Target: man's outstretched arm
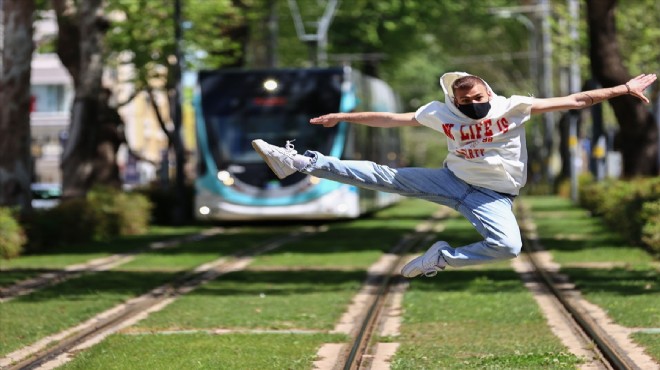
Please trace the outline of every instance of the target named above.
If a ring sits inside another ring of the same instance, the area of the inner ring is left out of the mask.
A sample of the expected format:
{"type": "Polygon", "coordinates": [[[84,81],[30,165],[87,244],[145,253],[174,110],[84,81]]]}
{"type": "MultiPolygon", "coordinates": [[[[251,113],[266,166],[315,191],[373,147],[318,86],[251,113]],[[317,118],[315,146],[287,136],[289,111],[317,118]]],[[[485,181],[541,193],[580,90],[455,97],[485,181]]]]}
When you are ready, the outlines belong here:
{"type": "Polygon", "coordinates": [[[654,82],[658,77],[654,74],[642,74],[633,78],[624,84],[609,88],[603,88],[575,93],[564,97],[546,98],[540,98],[534,99],[531,109],[532,114],[542,113],[546,112],[585,108],[612,98],[623,95],[632,95],[638,98],[644,102],[649,103],[648,99],[644,94],[644,90],[654,82]]]}
{"type": "Polygon", "coordinates": [[[405,113],[371,112],[353,112],[349,113],[333,113],[310,119],[310,123],[324,126],[325,127],[333,127],[339,122],[343,121],[375,127],[389,127],[412,126],[420,126],[419,122],[415,118],[415,112],[405,113]]]}

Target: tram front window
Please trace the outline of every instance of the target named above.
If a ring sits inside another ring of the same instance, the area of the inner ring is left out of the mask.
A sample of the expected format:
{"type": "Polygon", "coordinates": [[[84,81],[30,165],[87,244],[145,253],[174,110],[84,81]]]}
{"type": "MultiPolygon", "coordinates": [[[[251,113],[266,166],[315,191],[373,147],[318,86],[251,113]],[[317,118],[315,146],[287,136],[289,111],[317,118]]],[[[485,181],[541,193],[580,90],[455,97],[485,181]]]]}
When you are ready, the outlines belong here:
{"type": "Polygon", "coordinates": [[[210,151],[220,169],[233,164],[244,165],[262,165],[263,161],[251,146],[252,140],[262,139],[274,145],[283,146],[289,141],[295,140],[294,145],[299,152],[309,149],[328,153],[332,146],[337,129],[320,127],[309,123],[310,118],[339,110],[341,93],[340,89],[341,69],[328,71],[293,71],[279,74],[267,72],[223,73],[207,76],[203,85],[203,100],[205,121],[207,126],[208,142],[210,151]],[[267,77],[278,81],[278,89],[270,91],[265,91],[263,82],[267,77]]]}

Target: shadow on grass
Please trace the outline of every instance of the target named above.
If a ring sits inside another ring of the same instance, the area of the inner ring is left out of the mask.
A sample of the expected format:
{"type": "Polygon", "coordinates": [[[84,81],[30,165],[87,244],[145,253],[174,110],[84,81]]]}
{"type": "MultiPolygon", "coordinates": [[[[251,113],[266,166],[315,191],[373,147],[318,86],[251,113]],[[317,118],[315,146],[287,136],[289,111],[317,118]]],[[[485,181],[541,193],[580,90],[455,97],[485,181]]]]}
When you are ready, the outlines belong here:
{"type": "Polygon", "coordinates": [[[17,268],[19,269],[0,270],[0,289],[14,284],[19,281],[37,276],[44,273],[55,273],[60,271],[56,270],[37,268],[17,268]]]}
{"type": "Polygon", "coordinates": [[[65,281],[60,283],[34,292],[28,295],[18,297],[13,302],[37,302],[62,300],[67,301],[85,300],[91,297],[107,294],[125,296],[132,296],[142,294],[153,288],[170,281],[181,275],[181,273],[151,271],[147,272],[125,271],[105,271],[86,274],[78,278],[65,281]]]}
{"type": "MultiPolygon", "coordinates": [[[[341,287],[351,283],[357,287],[364,282],[366,275],[365,271],[351,271],[329,270],[317,271],[305,270],[295,271],[246,271],[233,273],[225,276],[212,283],[202,286],[189,294],[194,295],[217,295],[221,296],[230,295],[236,296],[241,295],[253,296],[262,293],[269,295],[289,295],[346,290],[341,287]]],[[[435,291],[439,293],[450,291],[467,291],[498,294],[508,291],[521,291],[522,287],[519,276],[513,271],[492,269],[494,270],[455,270],[441,273],[435,278],[418,278],[411,280],[416,290],[435,291]]]]}
{"type": "Polygon", "coordinates": [[[25,254],[25,256],[36,255],[80,254],[90,253],[89,254],[107,253],[112,254],[129,252],[140,249],[147,248],[151,243],[168,241],[195,234],[194,232],[184,232],[180,233],[173,233],[165,235],[143,235],[127,236],[121,237],[107,241],[98,241],[86,243],[61,245],[51,247],[41,250],[35,251],[25,254]]]}
{"type": "Polygon", "coordinates": [[[619,248],[629,247],[627,243],[623,242],[621,239],[614,237],[586,240],[561,240],[553,238],[542,237],[538,240],[545,250],[552,251],[572,251],[587,250],[602,247],[621,247],[619,248]]]}
{"type": "Polygon", "coordinates": [[[494,269],[465,270],[451,269],[441,272],[433,278],[417,278],[412,280],[411,283],[414,290],[427,291],[437,291],[439,295],[445,292],[472,292],[482,294],[499,294],[507,292],[521,291],[525,290],[517,273],[508,269],[494,269]]]}
{"type": "Polygon", "coordinates": [[[660,275],[657,271],[652,269],[646,270],[628,270],[623,268],[601,269],[565,268],[561,271],[566,273],[581,291],[586,294],[594,292],[605,292],[623,296],[654,295],[660,294],[660,275]]]}
{"type": "MultiPolygon", "coordinates": [[[[263,294],[274,296],[290,296],[302,294],[325,292],[343,292],[350,286],[355,289],[362,285],[366,277],[366,271],[347,271],[331,269],[327,270],[263,271],[240,271],[224,275],[213,281],[200,286],[188,295],[200,295],[227,296],[256,296],[263,294]]],[[[86,275],[77,279],[70,280],[16,299],[16,301],[33,302],[60,301],[81,301],[104,295],[136,296],[163,284],[181,279],[182,273],[119,271],[106,271],[86,275]]],[[[470,291],[482,293],[498,293],[521,289],[520,279],[514,272],[503,270],[456,271],[445,272],[432,279],[414,279],[415,289],[436,291],[440,294],[449,291],[470,291]]]]}

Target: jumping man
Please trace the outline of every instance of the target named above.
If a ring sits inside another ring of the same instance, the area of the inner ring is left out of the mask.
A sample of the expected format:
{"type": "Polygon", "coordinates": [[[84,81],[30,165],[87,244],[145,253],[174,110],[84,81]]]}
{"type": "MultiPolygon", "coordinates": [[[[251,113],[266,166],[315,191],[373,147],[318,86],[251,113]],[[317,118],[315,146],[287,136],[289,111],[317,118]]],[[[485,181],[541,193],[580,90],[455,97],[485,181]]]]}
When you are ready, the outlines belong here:
{"type": "Polygon", "coordinates": [[[513,201],[526,182],[527,160],[524,126],[532,114],[584,108],[618,96],[631,95],[649,103],[643,91],[657,79],[656,74],[642,74],[619,86],[585,91],[561,97],[539,98],[513,95],[509,98],[496,95],[482,78],[462,72],[445,73],[440,80],[446,102],[433,101],[419,108],[416,112],[402,113],[373,112],[333,113],[311,119],[309,123],[331,127],[342,121],[376,127],[425,126],[445,134],[449,151],[443,168],[393,168],[368,161],[342,160],[313,151],[307,151],[302,155],[297,153],[289,141],[285,147],[278,147],[256,139],[251,144],[280,179],[297,171],[351,185],[423,199],[454,208],[471,222],[484,239],[465,246],[453,247],[443,241],[437,241],[422,255],[413,259],[402,268],[402,275],[409,278],[424,275],[431,278],[447,266],[459,267],[513,258],[519,254],[522,246],[520,231],[512,209],[513,201]]]}

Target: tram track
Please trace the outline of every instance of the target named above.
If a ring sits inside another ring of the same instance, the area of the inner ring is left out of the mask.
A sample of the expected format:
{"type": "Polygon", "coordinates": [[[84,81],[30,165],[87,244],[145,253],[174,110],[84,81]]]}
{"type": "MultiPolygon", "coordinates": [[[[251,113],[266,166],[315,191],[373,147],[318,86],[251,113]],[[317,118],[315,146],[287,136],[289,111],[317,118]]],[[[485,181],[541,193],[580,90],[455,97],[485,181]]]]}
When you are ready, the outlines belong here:
{"type": "MultiPolygon", "coordinates": [[[[521,219],[521,230],[523,234],[524,254],[519,259],[530,266],[528,272],[518,271],[521,275],[527,275],[522,279],[529,282],[531,277],[533,282],[542,286],[546,306],[555,306],[563,325],[577,337],[583,350],[578,356],[585,356],[588,363],[583,368],[587,369],[644,370],[644,364],[629,355],[629,350],[609,334],[599,321],[591,317],[575,296],[577,293],[567,288],[566,279],[544,261],[534,255],[542,249],[528,215],[523,209],[519,207],[518,212],[521,219]]],[[[370,290],[372,297],[364,304],[363,311],[353,325],[356,329],[350,335],[350,343],[337,355],[337,359],[332,366],[322,366],[316,368],[338,370],[354,370],[377,369],[371,366],[375,344],[374,338],[384,319],[385,311],[384,307],[396,285],[405,284],[404,278],[398,274],[397,269],[403,265],[406,254],[418,246],[425,245],[433,237],[428,229],[416,233],[403,241],[390,252],[399,256],[378,273],[364,283],[372,286],[370,290]]]]}
{"type": "Polygon", "coordinates": [[[150,243],[146,247],[123,253],[118,253],[103,257],[90,260],[86,262],[67,266],[60,270],[56,270],[42,273],[34,277],[19,281],[7,287],[0,288],[0,303],[9,301],[17,297],[29,294],[40,289],[78,277],[85,273],[106,271],[129,262],[142,253],[175,247],[184,243],[200,241],[219,234],[227,232],[227,229],[214,227],[195,234],[169,240],[150,243]]]}
{"type": "MultiPolygon", "coordinates": [[[[264,242],[253,248],[200,266],[181,277],[111,310],[86,326],[23,354],[22,358],[0,359],[0,367],[8,369],[35,369],[54,368],[65,362],[79,351],[89,347],[111,334],[136,323],[150,314],[163,308],[180,296],[223,274],[245,268],[250,262],[252,257],[275,249],[285,243],[298,239],[304,234],[321,230],[322,226],[312,229],[302,230],[264,242]]],[[[436,214],[433,218],[424,222],[412,233],[403,237],[382,259],[383,263],[369,271],[362,293],[365,297],[360,304],[360,312],[351,319],[352,327],[347,331],[351,343],[342,346],[329,369],[374,369],[382,367],[372,367],[375,349],[374,339],[379,335],[379,330],[387,313],[387,306],[393,292],[407,283],[397,272],[404,262],[408,253],[428,244],[439,230],[439,221],[445,216],[436,214]]],[[[563,311],[562,318],[584,341],[582,346],[590,349],[594,364],[588,369],[643,369],[635,359],[628,355],[628,350],[620,345],[601,325],[588,314],[566,287],[566,282],[543,260],[536,257],[541,247],[533,225],[526,211],[519,207],[517,211],[523,233],[525,254],[519,259],[530,265],[529,275],[549,292],[548,298],[563,311]]]]}
{"type": "Polygon", "coordinates": [[[421,246],[428,243],[442,227],[437,225],[438,220],[446,217],[447,209],[442,211],[418,226],[414,233],[404,236],[386,255],[381,258],[381,262],[376,264],[370,269],[361,294],[361,312],[355,316],[352,328],[348,331],[351,342],[338,353],[336,361],[327,368],[353,370],[370,368],[373,357],[374,345],[373,341],[385,319],[385,308],[397,286],[403,283],[404,278],[398,274],[398,270],[406,261],[407,254],[421,246]]]}
{"type": "Polygon", "coordinates": [[[427,239],[427,235],[415,235],[412,239],[406,240],[395,263],[390,264],[387,270],[375,279],[374,284],[376,288],[371,301],[367,306],[364,316],[357,332],[354,336],[342,368],[346,370],[356,370],[364,367],[368,352],[374,336],[382,318],[383,309],[388,298],[392,287],[403,278],[400,276],[395,276],[395,272],[402,263],[406,252],[410,250],[414,247],[421,244],[423,240],[427,239]]]}
{"type": "Polygon", "coordinates": [[[244,269],[251,261],[253,257],[276,249],[284,244],[301,238],[307,234],[315,233],[324,230],[323,225],[314,227],[305,227],[282,236],[265,241],[254,247],[202,265],[170,282],[155,288],[144,294],[112,308],[75,327],[42,339],[36,343],[9,354],[0,360],[0,368],[9,370],[28,369],[48,369],[57,367],[66,362],[76,353],[98,342],[108,336],[147,317],[150,313],[160,310],[181,296],[193,290],[199,286],[224,274],[244,269]]]}
{"type": "Polygon", "coordinates": [[[584,339],[591,348],[595,359],[604,369],[627,370],[639,370],[644,369],[628,353],[629,351],[603,327],[600,322],[592,317],[584,306],[580,303],[579,292],[572,288],[567,288],[566,277],[560,275],[555,267],[551,266],[543,259],[536,256],[543,251],[535,227],[528,211],[518,202],[517,211],[520,222],[523,239],[523,249],[525,253],[525,257],[531,265],[537,282],[541,283],[550,294],[550,298],[564,311],[563,317],[567,324],[582,335],[584,339]]]}

